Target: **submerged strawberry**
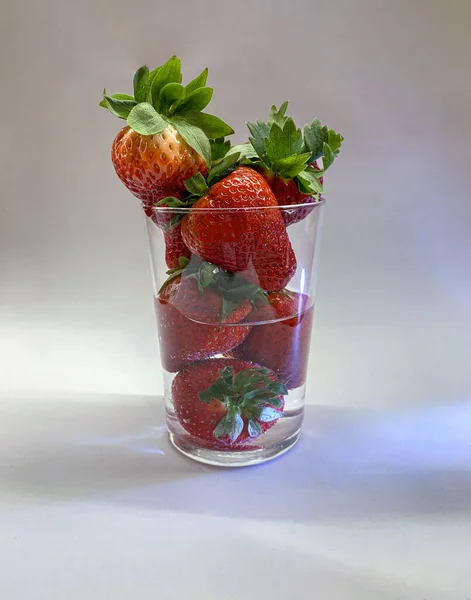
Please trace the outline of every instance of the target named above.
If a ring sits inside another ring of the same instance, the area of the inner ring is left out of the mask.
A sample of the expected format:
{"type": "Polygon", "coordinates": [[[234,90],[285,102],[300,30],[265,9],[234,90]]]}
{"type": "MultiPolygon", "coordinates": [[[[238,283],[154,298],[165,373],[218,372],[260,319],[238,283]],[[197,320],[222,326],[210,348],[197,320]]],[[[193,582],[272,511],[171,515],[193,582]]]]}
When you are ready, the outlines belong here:
{"type": "Polygon", "coordinates": [[[231,355],[244,360],[257,362],[273,370],[286,385],[288,389],[293,389],[303,384],[306,378],[313,316],[313,307],[309,305],[309,296],[290,291],[285,290],[267,295],[268,302],[257,302],[257,308],[247,316],[245,321],[249,323],[267,322],[267,324],[253,326],[250,334],[243,343],[232,351],[231,355]]]}
{"type": "MultiPolygon", "coordinates": [[[[320,123],[317,119],[304,128],[304,135],[296,126],[292,118],[285,116],[288,104],[286,101],[279,109],[272,105],[268,122],[249,122],[248,126],[251,134],[250,143],[235,147],[230,151],[239,151],[249,160],[254,167],[259,169],[269,184],[280,206],[294,206],[300,204],[311,204],[319,200],[323,191],[323,174],[332,163],[339,152],[343,137],[320,123]],[[322,170],[316,161],[322,158],[322,170]]],[[[283,218],[286,225],[294,224],[306,217],[311,212],[311,207],[297,207],[292,210],[283,210],[283,218]]]]}
{"type": "Polygon", "coordinates": [[[156,300],[156,308],[162,365],[168,372],[176,372],[192,361],[208,358],[217,354],[231,350],[243,341],[250,331],[250,327],[243,327],[224,325],[224,322],[231,323],[239,323],[251,310],[250,302],[246,301],[231,312],[221,324],[222,298],[211,290],[206,290],[200,295],[196,281],[189,279],[183,279],[179,276],[167,285],[156,300]],[[194,317],[203,319],[203,323],[192,320],[175,307],[174,302],[178,304],[177,297],[184,307],[192,312],[194,317]]]}
{"type": "Polygon", "coordinates": [[[176,415],[182,427],[200,443],[212,448],[224,448],[242,445],[248,441],[255,439],[272,427],[283,415],[284,401],[282,397],[288,393],[286,387],[277,381],[274,373],[252,362],[230,359],[213,359],[203,361],[187,366],[177,374],[172,385],[172,393],[176,415]]]}
{"type": "Polygon", "coordinates": [[[193,210],[182,220],[182,234],[184,242],[193,254],[228,271],[241,274],[245,279],[268,291],[278,290],[284,288],[296,271],[296,259],[282,218],[275,198],[265,179],[257,171],[245,166],[240,166],[213,186],[193,205],[193,210]],[[200,209],[213,209],[207,211],[200,209]]]}
{"type": "Polygon", "coordinates": [[[246,338],[250,331],[250,326],[237,326],[252,310],[252,303],[258,298],[263,303],[263,293],[259,288],[242,280],[237,276],[223,272],[216,265],[180,259],[180,268],[169,272],[170,277],[161,290],[156,305],[162,364],[167,371],[174,372],[179,370],[190,361],[199,360],[232,350],[246,338]]]}

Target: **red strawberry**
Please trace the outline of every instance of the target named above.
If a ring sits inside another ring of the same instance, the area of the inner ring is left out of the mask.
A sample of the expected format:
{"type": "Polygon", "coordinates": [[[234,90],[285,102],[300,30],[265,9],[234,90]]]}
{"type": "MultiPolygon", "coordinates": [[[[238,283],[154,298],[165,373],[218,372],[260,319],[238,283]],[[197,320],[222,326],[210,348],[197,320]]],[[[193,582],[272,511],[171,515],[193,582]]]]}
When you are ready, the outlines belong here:
{"type": "MultiPolygon", "coordinates": [[[[151,207],[167,196],[181,197],[185,192],[185,181],[198,173],[206,175],[211,158],[210,138],[219,138],[233,133],[233,129],[215,116],[200,111],[210,102],[213,92],[212,88],[206,87],[207,69],[185,86],[181,84],[182,78],[180,60],[174,55],[168,62],[151,72],[146,66],[139,68],[134,77],[134,96],[119,94],[110,96],[105,93],[100,105],[128,123],[118,134],[113,142],[111,156],[116,173],[127,188],[142,201],[145,208],[151,207]]],[[[168,231],[164,238],[167,244],[167,263],[171,268],[179,256],[190,256],[181,239],[180,230],[168,231]]],[[[156,222],[162,228],[162,223],[156,222]]]]}
{"type": "Polygon", "coordinates": [[[113,143],[111,156],[117,175],[129,190],[146,205],[153,205],[164,197],[185,192],[184,182],[198,172],[206,176],[208,169],[205,160],[185,142],[175,127],[168,125],[164,130],[153,135],[142,135],[127,126],[119,132],[113,143]]]}
{"type": "Polygon", "coordinates": [[[287,284],[296,271],[296,259],[274,196],[261,174],[248,167],[242,166],[211,187],[208,193],[195,203],[192,211],[182,220],[182,234],[184,242],[193,254],[230,272],[239,273],[247,280],[267,291],[279,290],[287,284]],[[205,212],[197,209],[216,209],[215,212],[205,212]],[[263,207],[267,209],[262,211],[251,209],[263,207]],[[243,210],[223,210],[217,213],[217,209],[233,209],[243,210]]]}
{"type": "MultiPolygon", "coordinates": [[[[295,180],[290,178],[286,179],[266,169],[262,169],[261,173],[269,185],[275,196],[279,206],[289,206],[303,204],[307,204],[311,205],[317,202],[321,197],[317,198],[311,195],[301,192],[297,185],[295,180]]],[[[288,226],[298,222],[304,219],[311,213],[313,206],[304,206],[290,210],[282,210],[282,215],[285,225],[288,226]]],[[[316,161],[312,165],[315,171],[320,170],[316,161]]],[[[323,186],[323,176],[319,177],[319,183],[323,186]]]]}
{"type": "Polygon", "coordinates": [[[257,438],[273,426],[283,414],[284,404],[283,395],[287,394],[287,388],[278,382],[274,373],[252,362],[230,359],[212,359],[191,364],[178,373],[172,384],[172,393],[176,415],[183,428],[191,435],[198,439],[198,443],[207,447],[223,449],[235,445],[239,447],[246,442],[257,438]]]}
{"type": "Polygon", "coordinates": [[[181,228],[179,224],[173,228],[164,231],[164,236],[166,247],[166,255],[165,257],[167,266],[172,269],[178,266],[178,262],[180,257],[191,258],[191,251],[186,247],[181,234],[181,228]]]}
{"type": "Polygon", "coordinates": [[[243,341],[250,331],[250,326],[229,326],[241,322],[250,312],[252,307],[249,300],[242,300],[237,307],[224,316],[223,311],[223,298],[208,286],[200,291],[197,279],[179,275],[165,285],[156,301],[156,307],[162,365],[167,371],[175,372],[191,361],[204,359],[231,350],[243,341]]]}
{"type": "Polygon", "coordinates": [[[268,302],[257,302],[257,308],[246,317],[245,321],[251,323],[273,321],[263,325],[254,325],[250,334],[243,343],[233,350],[230,354],[238,358],[259,363],[273,370],[289,389],[293,389],[305,383],[309,354],[310,340],[313,316],[313,307],[309,307],[309,300],[308,296],[294,292],[284,290],[280,292],[271,293],[267,295],[268,302]]]}
{"type": "MultiPolygon", "coordinates": [[[[304,133],[297,129],[293,119],[285,115],[289,103],[285,102],[279,109],[272,105],[268,122],[249,122],[248,126],[251,134],[250,143],[237,147],[261,172],[269,184],[280,206],[289,206],[301,204],[311,204],[320,200],[323,189],[323,174],[332,163],[338,154],[344,137],[323,125],[316,119],[309,125],[304,128],[304,133]],[[322,158],[322,172],[316,160],[322,158]]],[[[286,227],[303,219],[311,212],[312,206],[281,211],[286,227]]]]}
{"type": "Polygon", "coordinates": [[[169,269],[173,269],[179,267],[179,259],[182,257],[190,259],[191,253],[184,243],[181,233],[181,227],[179,223],[173,225],[171,222],[175,215],[171,212],[154,210],[149,206],[144,208],[146,214],[163,232],[165,242],[166,252],[165,257],[166,263],[169,269]]]}

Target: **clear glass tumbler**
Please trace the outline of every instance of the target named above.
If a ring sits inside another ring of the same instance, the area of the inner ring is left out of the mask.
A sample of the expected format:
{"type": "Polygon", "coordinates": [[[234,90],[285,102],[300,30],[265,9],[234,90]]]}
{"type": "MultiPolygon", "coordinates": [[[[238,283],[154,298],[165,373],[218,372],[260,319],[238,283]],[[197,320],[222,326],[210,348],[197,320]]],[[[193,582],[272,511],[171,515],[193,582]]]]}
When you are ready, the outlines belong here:
{"type": "Polygon", "coordinates": [[[158,207],[145,210],[154,285],[154,298],[163,375],[167,426],[171,442],[183,454],[198,461],[220,466],[243,466],[261,463],[284,453],[296,443],[300,436],[303,418],[320,239],[321,219],[325,200],[316,203],[284,207],[197,209],[158,207]],[[260,241],[255,235],[249,244],[245,235],[239,238],[232,232],[245,230],[248,219],[265,223],[276,217],[274,211],[281,214],[286,227],[289,249],[279,240],[260,241]],[[181,233],[187,219],[203,219],[209,236],[205,241],[211,260],[190,252],[183,242],[181,233]],[[265,288],[279,288],[277,274],[279,265],[272,264],[269,245],[286,251],[284,287],[267,292],[265,288]],[[211,247],[211,228],[230,232],[222,245],[211,247]],[[238,267],[236,272],[226,269],[232,263],[238,267]],[[217,262],[225,263],[225,270],[217,262]]]}

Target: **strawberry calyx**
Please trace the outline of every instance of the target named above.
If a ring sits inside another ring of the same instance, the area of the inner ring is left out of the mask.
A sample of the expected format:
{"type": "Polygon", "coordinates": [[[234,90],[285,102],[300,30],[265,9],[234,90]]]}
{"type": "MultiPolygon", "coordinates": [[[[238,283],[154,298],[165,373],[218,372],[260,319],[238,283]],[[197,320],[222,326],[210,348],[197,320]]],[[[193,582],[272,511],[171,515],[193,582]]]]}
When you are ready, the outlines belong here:
{"type": "Polygon", "coordinates": [[[202,295],[207,288],[214,292],[222,298],[220,321],[223,323],[231,313],[239,307],[244,301],[248,300],[255,309],[257,301],[268,302],[267,293],[259,287],[247,281],[239,275],[223,270],[218,266],[208,262],[193,258],[180,257],[178,267],[167,271],[168,278],[163,284],[159,291],[159,296],[168,283],[179,276],[196,280],[199,291],[202,295]]]}
{"type": "Polygon", "coordinates": [[[243,160],[272,173],[284,179],[293,179],[301,192],[319,199],[324,190],[320,179],[337,157],[343,140],[343,136],[321,124],[318,119],[313,120],[311,124],[304,127],[304,133],[295,125],[294,120],[286,115],[288,102],[284,102],[279,109],[273,105],[267,122],[259,121],[247,123],[251,136],[248,143],[237,146],[233,146],[229,153],[239,153],[239,160],[243,160]],[[322,169],[312,164],[322,158],[322,169]]]}
{"type": "Polygon", "coordinates": [[[235,374],[232,366],[227,366],[218,371],[219,378],[207,389],[198,393],[201,404],[208,404],[214,399],[218,400],[225,405],[227,412],[217,424],[212,435],[217,439],[228,437],[231,443],[236,442],[243,430],[246,422],[248,434],[252,439],[257,438],[262,432],[261,423],[267,423],[275,421],[283,416],[282,408],[283,404],[282,396],[288,394],[288,388],[282,383],[273,379],[273,372],[265,368],[247,368],[235,374]]]}
{"type": "Polygon", "coordinates": [[[136,71],[133,81],[134,95],[122,94],[108,95],[104,89],[100,105],[119,118],[126,120],[132,129],[142,135],[156,135],[171,125],[175,128],[188,145],[196,151],[210,167],[211,163],[211,148],[209,140],[220,138],[234,133],[233,129],[218,117],[201,111],[209,104],[213,94],[213,88],[206,86],[208,69],[204,69],[201,73],[186,85],[182,85],[181,62],[176,56],[172,56],[166,63],[151,71],[144,65],[136,71]]]}

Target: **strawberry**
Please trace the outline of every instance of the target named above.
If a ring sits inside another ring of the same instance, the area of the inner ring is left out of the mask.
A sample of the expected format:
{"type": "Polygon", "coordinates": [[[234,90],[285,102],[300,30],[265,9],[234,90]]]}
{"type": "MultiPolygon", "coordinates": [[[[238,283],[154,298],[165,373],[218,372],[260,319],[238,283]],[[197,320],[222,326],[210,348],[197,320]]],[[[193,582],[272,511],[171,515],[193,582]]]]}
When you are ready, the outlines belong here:
{"type": "Polygon", "coordinates": [[[187,258],[191,258],[191,253],[184,243],[181,233],[181,228],[178,224],[177,226],[164,231],[164,237],[166,248],[166,254],[165,258],[167,266],[172,269],[178,266],[178,262],[181,257],[187,258]]]}
{"type": "MultiPolygon", "coordinates": [[[[298,207],[292,210],[287,208],[282,210],[282,215],[286,226],[299,222],[308,216],[311,212],[314,204],[322,198],[322,196],[317,197],[310,194],[306,194],[300,191],[294,179],[290,178],[286,178],[267,169],[261,169],[260,172],[266,180],[274,194],[279,205],[286,207],[303,204],[308,206],[298,207]]],[[[321,171],[316,160],[312,165],[315,171],[321,171]]],[[[323,177],[319,176],[319,183],[323,186],[323,177]]]]}
{"type": "MultiPolygon", "coordinates": [[[[323,174],[332,163],[338,154],[344,137],[322,125],[317,119],[304,128],[304,135],[296,126],[292,118],[285,116],[288,104],[286,101],[279,109],[272,105],[268,121],[249,122],[248,127],[251,134],[249,143],[233,147],[230,152],[240,152],[246,161],[261,172],[269,184],[280,206],[291,206],[299,204],[311,204],[320,200],[323,189],[323,174]],[[322,157],[323,167],[321,170],[316,161],[322,157]]],[[[282,214],[286,225],[294,224],[306,217],[312,210],[308,207],[297,207],[292,210],[283,210],[282,214]]]]}
{"type": "Polygon", "coordinates": [[[263,325],[254,325],[250,334],[243,343],[233,350],[229,355],[245,360],[257,362],[273,370],[289,389],[293,389],[305,383],[308,361],[311,331],[313,316],[313,307],[309,307],[309,296],[290,291],[284,290],[280,292],[269,293],[267,297],[268,302],[257,302],[257,308],[245,318],[246,322],[251,323],[273,321],[263,325]]]}
{"type": "Polygon", "coordinates": [[[198,439],[198,443],[207,447],[224,449],[233,446],[242,447],[245,442],[256,439],[274,425],[283,416],[284,402],[283,398],[288,392],[285,386],[277,381],[274,373],[252,362],[230,359],[213,359],[190,364],[178,373],[172,384],[172,393],[176,415],[183,428],[192,436],[198,439]]]}
{"type": "Polygon", "coordinates": [[[237,276],[223,272],[216,265],[180,259],[180,268],[169,271],[170,277],[160,291],[156,306],[162,363],[166,370],[172,372],[180,370],[187,362],[211,357],[217,354],[229,351],[242,342],[250,332],[251,326],[237,326],[252,310],[251,300],[262,299],[262,291],[255,286],[247,283],[237,276]]]}
{"type": "Polygon", "coordinates": [[[128,189],[147,206],[152,205],[164,197],[179,191],[184,191],[184,182],[198,172],[206,174],[208,169],[204,158],[191,148],[174,126],[167,124],[164,130],[153,135],[143,135],[128,126],[123,128],[117,135],[112,146],[112,161],[117,175],[128,189]]]}
{"type": "MultiPolygon", "coordinates": [[[[197,173],[207,174],[211,158],[210,138],[216,138],[231,134],[233,130],[217,117],[200,111],[211,101],[213,89],[206,86],[207,69],[185,86],[181,84],[182,78],[180,60],[174,56],[166,63],[150,73],[147,66],[140,67],[134,77],[134,96],[123,94],[107,95],[105,91],[100,105],[128,123],[117,135],[112,146],[112,161],[117,175],[128,189],[143,202],[144,207],[151,207],[168,195],[176,196],[185,192],[184,182],[197,173]]],[[[180,255],[189,256],[189,251],[185,249],[178,227],[174,232],[164,235],[167,246],[167,263],[169,267],[175,266],[180,255]]]]}
{"type": "Polygon", "coordinates": [[[153,210],[150,206],[144,207],[145,215],[151,219],[163,232],[166,250],[165,255],[166,264],[169,269],[179,268],[179,259],[182,257],[190,259],[191,253],[184,243],[181,233],[181,228],[179,223],[172,223],[172,219],[175,220],[175,216],[171,212],[157,211],[153,210]]]}
{"type": "Polygon", "coordinates": [[[183,240],[192,253],[209,262],[218,265],[225,270],[242,275],[246,280],[268,291],[280,290],[289,282],[296,270],[296,259],[274,196],[265,180],[257,171],[245,166],[240,166],[209,189],[200,174],[192,178],[195,189],[201,184],[200,194],[205,193],[194,205],[190,213],[184,217],[181,225],[183,240]],[[214,212],[206,212],[200,209],[213,209],[214,212]],[[266,208],[262,211],[251,210],[255,208],[266,208]],[[233,211],[227,209],[243,209],[233,211]]]}

